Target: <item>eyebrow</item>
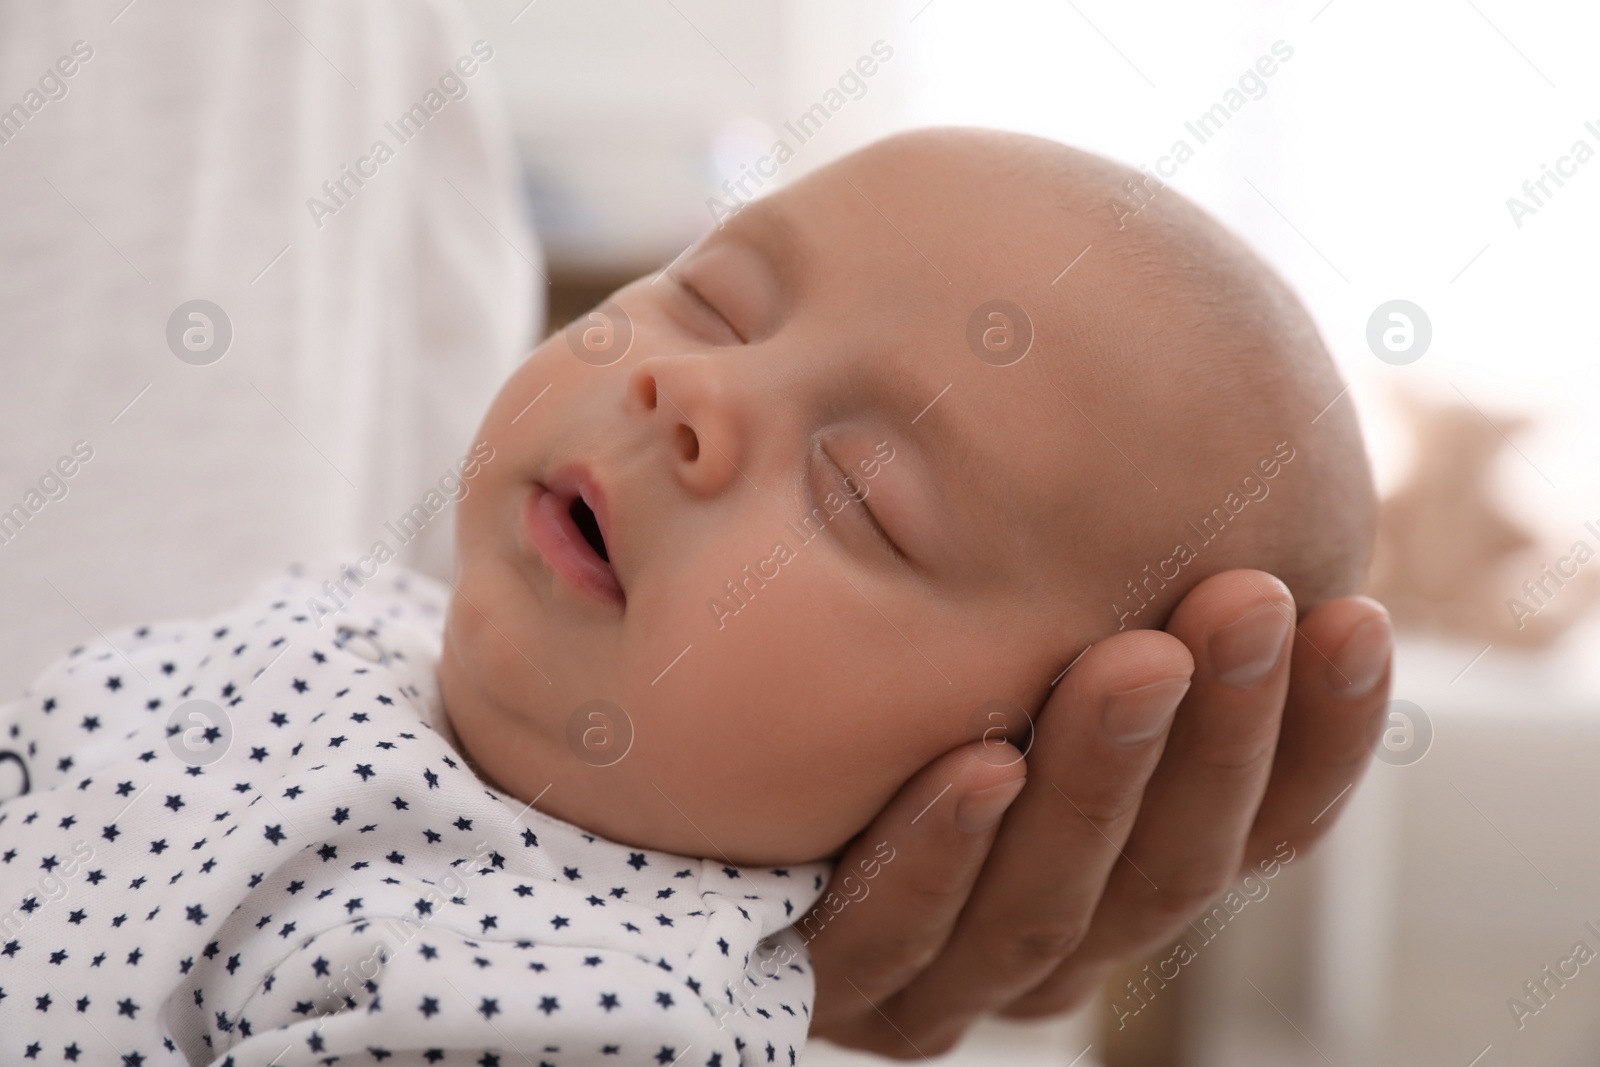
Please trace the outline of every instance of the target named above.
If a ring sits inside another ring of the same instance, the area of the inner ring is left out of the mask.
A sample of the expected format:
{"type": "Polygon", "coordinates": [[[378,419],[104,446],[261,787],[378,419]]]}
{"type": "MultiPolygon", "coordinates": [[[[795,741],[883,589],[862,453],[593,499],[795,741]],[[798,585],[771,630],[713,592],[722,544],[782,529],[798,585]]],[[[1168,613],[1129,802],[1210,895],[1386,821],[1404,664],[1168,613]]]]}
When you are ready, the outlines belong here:
{"type": "Polygon", "coordinates": [[[782,278],[788,281],[788,273],[800,270],[802,266],[801,244],[796,227],[787,213],[769,200],[757,200],[742,209],[718,228],[717,233],[730,233],[733,239],[740,240],[766,255],[782,278]]]}
{"type": "Polygon", "coordinates": [[[929,450],[942,453],[946,457],[945,468],[968,475],[973,454],[966,440],[958,430],[946,402],[954,385],[953,381],[923,405],[908,424],[908,432],[937,447],[929,450]],[[909,430],[912,425],[926,428],[919,431],[909,430]]]}
{"type": "MultiPolygon", "coordinates": [[[[859,388],[881,399],[891,416],[901,413],[907,436],[916,440],[917,445],[943,459],[936,461],[936,469],[950,477],[969,481],[974,475],[974,453],[948,413],[949,393],[937,394],[938,400],[914,397],[908,390],[873,380],[866,361],[877,357],[871,351],[859,350],[849,359],[846,382],[851,391],[859,388]]],[[[771,242],[764,251],[785,286],[793,286],[795,276],[804,272],[808,256],[798,229],[789,213],[777,202],[765,199],[753,201],[725,224],[729,228],[738,227],[733,236],[753,244],[763,236],[771,242]],[[745,229],[752,231],[748,236],[738,231],[745,229]]]]}
{"type": "Polygon", "coordinates": [[[904,428],[904,433],[926,452],[935,454],[935,468],[946,476],[963,481],[972,480],[975,455],[950,413],[949,403],[955,386],[952,382],[930,396],[915,396],[907,385],[891,384],[884,380],[888,375],[873,375],[866,362],[874,356],[868,353],[861,353],[850,360],[846,378],[848,388],[870,393],[883,401],[891,417],[904,428]]]}
{"type": "Polygon", "coordinates": [[[765,236],[776,247],[776,258],[783,259],[794,254],[795,237],[794,228],[784,212],[764,200],[758,200],[745,207],[710,233],[709,237],[715,237],[719,234],[728,234],[745,242],[755,242],[765,236]]]}

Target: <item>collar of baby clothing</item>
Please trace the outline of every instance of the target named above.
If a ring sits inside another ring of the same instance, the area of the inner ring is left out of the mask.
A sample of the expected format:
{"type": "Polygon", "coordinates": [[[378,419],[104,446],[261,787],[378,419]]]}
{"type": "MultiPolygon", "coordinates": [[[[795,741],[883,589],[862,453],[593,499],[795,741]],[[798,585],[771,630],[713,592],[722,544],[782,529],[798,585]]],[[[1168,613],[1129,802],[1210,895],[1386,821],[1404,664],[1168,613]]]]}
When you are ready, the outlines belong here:
{"type": "Polygon", "coordinates": [[[803,939],[791,926],[815,904],[829,873],[824,863],[759,869],[623,846],[544,813],[478,779],[457,749],[434,680],[449,587],[390,562],[375,576],[343,566],[300,569],[263,585],[244,604],[209,619],[130,628],[70,652],[0,714],[0,767],[20,766],[28,790],[0,802],[0,1062],[105,1043],[129,1063],[378,1063],[405,1050],[430,1062],[576,1064],[794,1064],[804,1043],[814,985],[803,939]]]}

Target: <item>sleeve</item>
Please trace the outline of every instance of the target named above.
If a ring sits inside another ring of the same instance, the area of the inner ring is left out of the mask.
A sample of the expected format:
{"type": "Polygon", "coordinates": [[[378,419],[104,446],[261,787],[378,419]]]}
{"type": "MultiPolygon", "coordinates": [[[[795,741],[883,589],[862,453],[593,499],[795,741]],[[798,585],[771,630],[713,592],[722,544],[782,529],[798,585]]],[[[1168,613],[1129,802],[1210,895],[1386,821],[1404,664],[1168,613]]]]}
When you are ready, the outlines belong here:
{"type": "Polygon", "coordinates": [[[447,928],[371,918],[327,930],[303,941],[247,992],[237,1012],[213,1003],[194,1010],[205,1013],[216,1064],[226,1067],[288,1067],[336,1062],[343,1064],[465,1063],[526,1063],[565,1067],[644,1065],[735,1067],[745,1062],[794,1063],[790,1050],[753,1049],[700,992],[702,984],[672,965],[615,949],[479,940],[447,928]]]}
{"type": "Polygon", "coordinates": [[[54,662],[29,685],[20,698],[0,706],[0,803],[75,780],[132,747],[159,744],[168,716],[178,703],[183,684],[175,680],[179,663],[187,662],[182,642],[190,624],[176,623],[125,629],[76,648],[54,662]]]}

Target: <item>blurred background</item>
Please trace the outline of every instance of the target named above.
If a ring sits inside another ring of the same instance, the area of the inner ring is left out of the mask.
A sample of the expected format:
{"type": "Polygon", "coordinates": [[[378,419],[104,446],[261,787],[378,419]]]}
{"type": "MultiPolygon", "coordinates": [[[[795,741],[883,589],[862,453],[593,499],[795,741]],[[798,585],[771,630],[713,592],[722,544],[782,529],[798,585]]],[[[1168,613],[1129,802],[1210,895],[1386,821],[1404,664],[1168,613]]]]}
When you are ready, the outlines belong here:
{"type": "MultiPolygon", "coordinates": [[[[764,193],[889,132],[927,124],[979,124],[1042,134],[1153,170],[1249,240],[1299,291],[1344,370],[1386,503],[1372,585],[1401,630],[1389,732],[1328,844],[1290,862],[1241,908],[1189,939],[1194,956],[1171,979],[1170,950],[1138,963],[1074,1018],[1042,1025],[986,1025],[946,1059],[958,1065],[1594,1064],[1599,1058],[1600,915],[1600,620],[1592,610],[1600,579],[1600,336],[1595,239],[1600,235],[1600,12],[1593,5],[1476,0],[1110,3],[1105,0],[470,0],[452,5],[178,4],[116,0],[45,11],[0,4],[0,108],[22,101],[28,116],[0,129],[3,236],[0,507],[10,507],[81,438],[97,450],[62,497],[0,532],[8,697],[71,642],[145,618],[215,610],[281,557],[366,542],[458,457],[490,392],[527,347],[622,283],[674,259],[732,203],[734,182],[764,193]],[[475,40],[492,46],[465,95],[364,184],[337,197],[319,190],[475,40]],[[203,298],[226,310],[236,346],[203,383],[163,332],[183,302],[203,298]],[[80,38],[94,49],[58,98],[32,109],[26,94],[80,38]],[[152,57],[188,48],[188,58],[151,82],[152,57]],[[872,76],[843,80],[864,55],[878,59],[872,76]],[[246,518],[240,544],[215,540],[246,518]],[[781,140],[793,156],[765,164],[781,140]]],[[[448,514],[404,558],[438,573],[447,565],[448,514]]],[[[813,1067],[870,1061],[817,1043],[806,1055],[813,1067]]]]}
{"type": "MultiPolygon", "coordinates": [[[[1290,865],[1220,933],[1196,931],[1194,960],[1163,986],[1130,967],[1144,997],[1118,984],[1069,1026],[992,1027],[950,1058],[963,1063],[1250,1064],[1575,1064],[1600,1062],[1600,974],[1549,982],[1580,941],[1599,952],[1600,864],[1600,629],[1593,612],[1600,545],[1600,383],[1600,263],[1600,78],[1588,54],[1600,25],[1594,5],[1450,0],[1393,5],[1357,0],[1115,4],[1091,0],[810,0],[763,4],[646,0],[583,5],[472,0],[473,15],[502,34],[511,60],[498,68],[550,270],[552,325],[689,245],[780,140],[795,156],[745,189],[771,189],[891,131],[926,124],[980,124],[1045,135],[1151,170],[1183,140],[1194,156],[1160,175],[1241,234],[1285,274],[1310,308],[1349,380],[1387,507],[1372,590],[1395,612],[1401,643],[1387,744],[1327,847],[1290,865]],[[893,52],[853,93],[835,97],[820,130],[799,122],[875,44],[893,52]],[[1227,122],[1200,123],[1221,102],[1227,122]]],[[[866,1062],[816,1046],[812,1063],[866,1062]]]]}

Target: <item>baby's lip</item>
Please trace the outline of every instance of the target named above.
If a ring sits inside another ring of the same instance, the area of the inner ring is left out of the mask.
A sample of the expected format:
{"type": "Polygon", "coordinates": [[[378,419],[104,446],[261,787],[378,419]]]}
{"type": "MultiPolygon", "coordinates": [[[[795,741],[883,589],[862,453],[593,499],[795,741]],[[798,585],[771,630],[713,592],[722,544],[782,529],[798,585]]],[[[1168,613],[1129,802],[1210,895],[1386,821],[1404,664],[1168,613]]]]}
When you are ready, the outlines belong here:
{"type": "Polygon", "coordinates": [[[536,484],[528,503],[526,519],[530,536],[549,564],[581,589],[600,599],[624,605],[626,596],[616,569],[618,558],[607,498],[594,476],[582,465],[570,464],[560,468],[542,484],[536,484]],[[584,537],[570,513],[573,500],[582,499],[594,516],[609,559],[602,559],[584,537]]]}

